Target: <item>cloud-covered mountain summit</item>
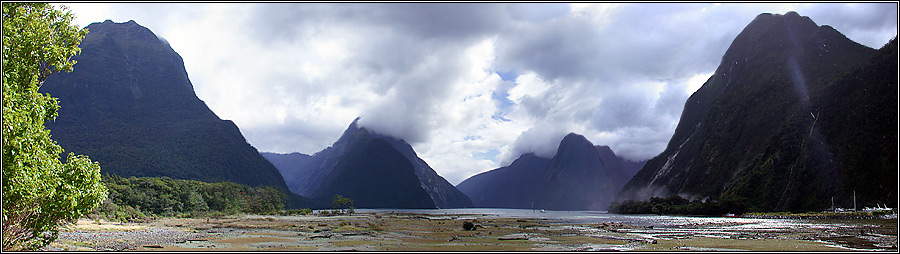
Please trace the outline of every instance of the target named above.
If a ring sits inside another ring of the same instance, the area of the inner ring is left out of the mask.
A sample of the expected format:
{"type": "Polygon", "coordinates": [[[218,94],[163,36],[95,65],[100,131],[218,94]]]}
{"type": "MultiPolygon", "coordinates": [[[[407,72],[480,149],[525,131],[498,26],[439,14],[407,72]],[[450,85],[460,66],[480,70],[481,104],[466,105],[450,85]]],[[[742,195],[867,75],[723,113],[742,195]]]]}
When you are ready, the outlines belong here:
{"type": "Polygon", "coordinates": [[[358,125],[359,118],[356,118],[333,145],[310,156],[299,154],[280,154],[262,153],[265,157],[274,163],[288,181],[290,190],[300,195],[320,198],[335,195],[343,195],[356,200],[357,207],[376,208],[463,208],[472,206],[470,199],[439,175],[423,160],[418,157],[410,145],[403,140],[379,134],[358,125]]]}
{"type": "Polygon", "coordinates": [[[522,155],[508,166],[481,173],[471,177],[456,186],[472,199],[475,207],[569,210],[606,210],[623,185],[643,166],[645,162],[633,162],[617,157],[608,146],[595,146],[582,135],[570,133],[560,141],[556,155],[549,159],[529,153],[522,155]]]}
{"type": "Polygon", "coordinates": [[[765,13],[759,15],[734,39],[713,76],[687,100],[679,124],[665,151],[651,160],[624,188],[618,196],[619,200],[640,199],[677,194],[690,198],[708,198],[737,200],[754,209],[801,211],[826,209],[833,196],[837,205],[847,207],[855,190],[865,202],[895,202],[897,190],[886,186],[896,186],[897,150],[896,108],[897,96],[896,45],[894,41],[878,52],[852,41],[830,26],[819,26],[809,18],[792,11],[782,15],[765,13]]]}

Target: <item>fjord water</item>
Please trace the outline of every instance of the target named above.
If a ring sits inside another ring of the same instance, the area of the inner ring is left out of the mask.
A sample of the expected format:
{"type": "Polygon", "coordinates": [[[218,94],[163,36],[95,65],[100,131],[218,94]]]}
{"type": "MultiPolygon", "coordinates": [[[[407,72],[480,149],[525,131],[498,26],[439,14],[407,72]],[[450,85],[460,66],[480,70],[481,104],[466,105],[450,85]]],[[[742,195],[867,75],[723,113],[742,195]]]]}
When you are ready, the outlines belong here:
{"type": "Polygon", "coordinates": [[[832,225],[880,224],[892,222],[896,226],[897,220],[810,220],[788,219],[767,219],[724,217],[666,215],[641,214],[615,214],[604,211],[560,211],[533,209],[477,208],[461,208],[459,209],[355,209],[359,213],[407,213],[432,215],[436,217],[456,215],[472,215],[473,218],[477,217],[492,218],[490,217],[557,220],[562,223],[582,223],[586,224],[601,223],[621,223],[644,227],[652,226],[656,228],[670,228],[688,225],[729,222],[740,225],[735,228],[756,229],[789,229],[793,227],[819,225],[823,226],[832,225]]]}
{"type": "Polygon", "coordinates": [[[568,223],[622,223],[644,227],[650,226],[657,227],[677,227],[681,225],[726,221],[750,223],[757,222],[764,223],[768,226],[777,226],[773,224],[784,224],[787,228],[792,225],[785,220],[737,218],[659,215],[613,214],[606,211],[563,211],[547,210],[543,212],[539,209],[472,208],[463,208],[461,209],[357,209],[356,212],[363,213],[402,213],[425,214],[436,216],[465,215],[471,215],[477,217],[492,218],[490,217],[505,218],[543,219],[568,223]]]}
{"type": "MultiPolygon", "coordinates": [[[[561,211],[532,209],[474,208],[465,208],[461,209],[356,209],[360,213],[372,213],[423,214],[430,219],[487,220],[494,218],[513,218],[547,220],[552,224],[625,224],[638,227],[633,229],[618,230],[629,234],[649,239],[670,239],[689,236],[714,238],[743,239],[753,235],[768,234],[780,235],[778,238],[796,234],[805,235],[811,240],[825,243],[830,246],[851,250],[896,250],[896,246],[884,245],[866,239],[873,237],[896,239],[898,223],[898,219],[769,219],[699,216],[656,215],[648,214],[614,214],[603,211],[561,211]]],[[[592,232],[603,232],[599,229],[586,225],[582,229],[592,232]]]]}

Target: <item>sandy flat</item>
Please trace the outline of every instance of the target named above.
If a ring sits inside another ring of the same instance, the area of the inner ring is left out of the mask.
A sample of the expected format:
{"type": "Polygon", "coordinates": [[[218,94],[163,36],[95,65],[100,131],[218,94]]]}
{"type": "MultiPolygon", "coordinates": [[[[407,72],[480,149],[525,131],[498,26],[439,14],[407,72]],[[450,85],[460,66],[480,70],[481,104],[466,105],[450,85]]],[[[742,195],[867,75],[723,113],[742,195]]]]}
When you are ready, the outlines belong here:
{"type": "Polygon", "coordinates": [[[614,250],[661,251],[737,251],[741,250],[762,251],[833,251],[856,250],[848,247],[866,247],[878,245],[884,250],[897,250],[897,231],[866,234],[837,239],[848,243],[821,240],[827,236],[857,232],[857,228],[845,229],[813,228],[779,229],[775,230],[734,223],[700,223],[668,228],[640,227],[623,223],[579,224],[562,221],[470,215],[429,216],[418,214],[385,214],[381,213],[331,217],[246,215],[214,219],[192,218],[163,218],[147,223],[126,223],[120,224],[82,219],[76,224],[63,229],[59,238],[48,250],[210,251],[492,251],[610,251],[614,250]],[[477,224],[476,230],[463,230],[462,224],[467,221],[477,224]]]}

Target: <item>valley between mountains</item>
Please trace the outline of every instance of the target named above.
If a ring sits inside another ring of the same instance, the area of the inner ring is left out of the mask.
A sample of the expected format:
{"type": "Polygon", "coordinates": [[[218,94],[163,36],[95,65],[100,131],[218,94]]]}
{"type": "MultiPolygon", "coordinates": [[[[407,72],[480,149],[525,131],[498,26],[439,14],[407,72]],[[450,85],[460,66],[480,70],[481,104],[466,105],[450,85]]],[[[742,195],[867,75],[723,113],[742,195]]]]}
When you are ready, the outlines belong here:
{"type": "Polygon", "coordinates": [[[898,46],[896,37],[878,49],[859,44],[829,25],[822,25],[794,11],[782,14],[759,13],[731,42],[714,73],[686,100],[675,131],[664,150],[648,160],[634,161],[617,154],[611,144],[597,144],[583,134],[567,131],[550,155],[526,151],[504,166],[483,169],[454,186],[416,152],[412,142],[378,131],[357,117],[331,145],[311,154],[265,152],[251,145],[234,122],[220,118],[196,94],[181,56],[163,39],[133,20],[119,24],[110,20],[90,24],[73,72],[52,74],[39,90],[59,99],[59,116],[45,125],[65,151],[86,155],[98,163],[111,195],[95,212],[62,230],[60,238],[45,250],[282,251],[433,251],[454,250],[477,251],[609,251],[734,250],[783,251],[897,250],[897,218],[892,209],[898,206],[898,46]],[[856,213],[841,213],[839,209],[852,207],[856,213]]]}
{"type": "Polygon", "coordinates": [[[269,187],[284,194],[287,208],[329,208],[335,194],[353,199],[355,208],[504,208],[605,211],[626,201],[644,201],[676,195],[697,204],[727,204],[733,212],[770,211],[804,212],[828,209],[833,198],[837,207],[852,207],[853,196],[859,206],[897,206],[897,39],[876,50],[852,41],[830,26],[821,26],[793,11],[783,15],[763,13],[754,18],[732,42],[715,73],[685,102],[680,121],[665,151],[648,161],[631,161],[617,156],[609,146],[594,144],[578,133],[566,134],[550,159],[526,152],[508,165],[476,174],[455,186],[442,177],[406,141],[373,131],[354,120],[334,144],[314,154],[260,152],[248,143],[235,124],[216,115],[196,96],[179,54],[149,30],[133,21],[118,23],[110,21],[90,24],[74,72],[51,75],[39,91],[58,97],[61,107],[57,120],[47,124],[55,139],[68,151],[87,155],[101,165],[102,173],[126,177],[162,177],[209,182],[232,182],[252,187],[269,187]]]}

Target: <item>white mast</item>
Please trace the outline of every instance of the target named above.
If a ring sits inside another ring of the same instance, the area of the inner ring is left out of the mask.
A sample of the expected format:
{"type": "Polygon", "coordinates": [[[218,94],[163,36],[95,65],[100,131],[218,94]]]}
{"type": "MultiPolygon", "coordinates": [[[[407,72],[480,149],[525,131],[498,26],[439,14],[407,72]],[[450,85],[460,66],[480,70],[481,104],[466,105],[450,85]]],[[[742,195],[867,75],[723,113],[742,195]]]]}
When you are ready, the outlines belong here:
{"type": "Polygon", "coordinates": [[[856,200],[855,191],[853,192],[854,208],[854,212],[857,211],[856,200]]]}

